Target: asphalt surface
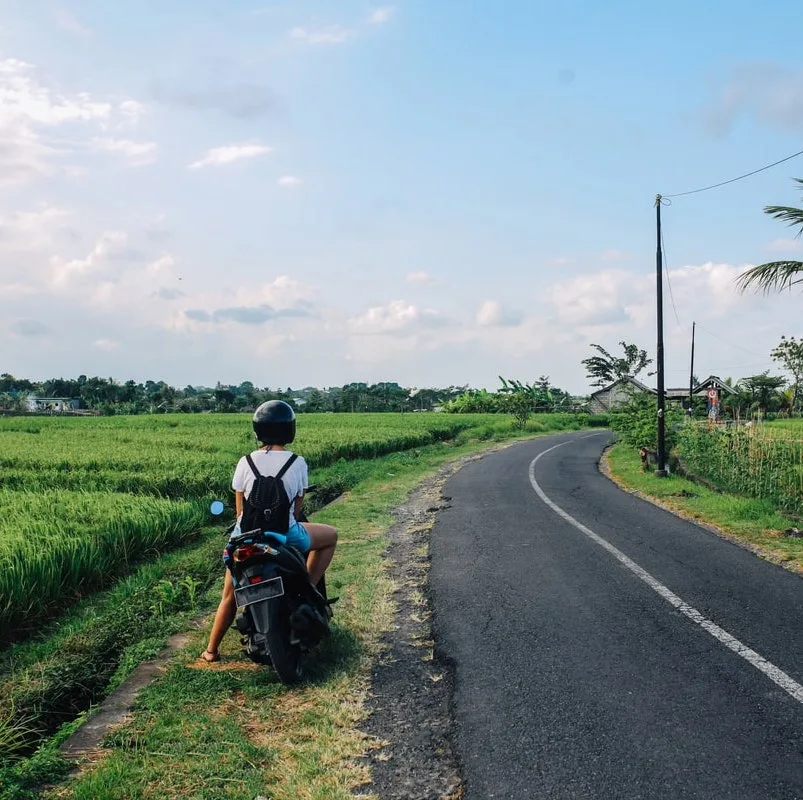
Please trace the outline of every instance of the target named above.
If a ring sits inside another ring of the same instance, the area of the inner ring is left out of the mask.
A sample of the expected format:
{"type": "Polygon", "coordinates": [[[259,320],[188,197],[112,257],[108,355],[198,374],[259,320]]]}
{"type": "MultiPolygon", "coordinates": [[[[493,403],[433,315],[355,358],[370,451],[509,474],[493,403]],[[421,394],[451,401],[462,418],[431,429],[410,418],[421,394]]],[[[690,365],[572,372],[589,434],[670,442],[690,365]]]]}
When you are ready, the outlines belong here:
{"type": "Polygon", "coordinates": [[[563,441],[567,443],[543,455],[533,468],[535,480],[551,502],[620,551],[684,601],[799,684],[803,684],[803,579],[621,490],[599,473],[597,463],[610,434],[582,433],[540,439],[509,448],[466,466],[445,485],[452,506],[441,512],[432,534],[430,575],[438,656],[451,664],[454,674],[454,738],[466,789],[465,800],[551,798],[747,798],[761,800],[803,798],[803,703],[672,605],[610,553],[541,500],[530,481],[530,462],[540,453],[563,441]]]}

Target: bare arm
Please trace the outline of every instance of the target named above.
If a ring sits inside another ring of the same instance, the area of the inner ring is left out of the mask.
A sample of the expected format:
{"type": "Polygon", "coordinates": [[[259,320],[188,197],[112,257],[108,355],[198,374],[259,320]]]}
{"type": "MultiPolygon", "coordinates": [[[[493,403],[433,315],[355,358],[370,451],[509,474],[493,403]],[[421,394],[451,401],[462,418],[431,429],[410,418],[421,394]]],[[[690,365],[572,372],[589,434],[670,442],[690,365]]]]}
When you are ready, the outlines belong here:
{"type": "Polygon", "coordinates": [[[294,517],[297,521],[301,512],[301,508],[303,503],[304,495],[303,494],[296,496],[294,503],[294,517]]]}
{"type": "Polygon", "coordinates": [[[235,504],[236,516],[238,520],[243,513],[244,493],[240,491],[235,491],[235,504]]]}

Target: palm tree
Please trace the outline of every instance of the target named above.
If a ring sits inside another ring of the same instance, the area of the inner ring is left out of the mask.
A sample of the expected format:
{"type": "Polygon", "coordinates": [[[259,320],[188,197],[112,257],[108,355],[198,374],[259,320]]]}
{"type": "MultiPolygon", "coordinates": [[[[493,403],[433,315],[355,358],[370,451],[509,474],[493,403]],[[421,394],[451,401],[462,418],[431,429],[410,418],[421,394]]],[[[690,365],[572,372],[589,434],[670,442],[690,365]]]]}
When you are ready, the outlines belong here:
{"type": "MultiPolygon", "coordinates": [[[[737,285],[742,292],[752,286],[765,292],[789,288],[793,285],[803,282],[803,262],[786,260],[767,263],[755,266],[742,273],[737,280],[737,285]]],[[[797,238],[803,234],[803,209],[783,206],[767,206],[763,211],[776,219],[787,222],[791,227],[799,227],[797,238]]],[[[803,186],[803,179],[797,178],[795,182],[803,186]]]]}

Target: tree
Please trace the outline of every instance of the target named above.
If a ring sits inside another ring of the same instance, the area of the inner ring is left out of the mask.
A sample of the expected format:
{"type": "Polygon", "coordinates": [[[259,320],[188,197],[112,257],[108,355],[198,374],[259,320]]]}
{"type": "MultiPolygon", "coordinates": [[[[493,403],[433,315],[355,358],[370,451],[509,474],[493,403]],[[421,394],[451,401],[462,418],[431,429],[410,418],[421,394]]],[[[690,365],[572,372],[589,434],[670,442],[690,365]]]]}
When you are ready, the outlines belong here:
{"type": "Polygon", "coordinates": [[[0,411],[5,411],[18,413],[24,411],[26,408],[25,398],[20,394],[12,392],[0,392],[0,411]]]}
{"type": "Polygon", "coordinates": [[[757,410],[762,415],[768,411],[775,401],[779,401],[778,390],[786,384],[786,379],[782,377],[769,376],[768,370],[760,374],[748,377],[740,381],[738,387],[749,396],[750,410],[757,410]]]}
{"type": "Polygon", "coordinates": [[[623,357],[616,357],[612,355],[599,344],[590,344],[600,354],[585,359],[581,362],[586,368],[588,378],[592,381],[591,385],[603,387],[623,378],[636,376],[653,361],[647,357],[646,350],[641,350],[634,344],[629,344],[624,341],[619,341],[624,351],[623,357]]]}
{"type": "Polygon", "coordinates": [[[24,379],[18,379],[8,373],[4,373],[0,375],[0,392],[30,392],[34,390],[34,385],[31,381],[24,379]]]}
{"type": "Polygon", "coordinates": [[[789,387],[792,391],[790,409],[790,414],[796,410],[800,383],[803,378],[803,340],[798,341],[793,337],[788,338],[781,336],[781,342],[770,352],[773,360],[780,362],[787,373],[791,374],[793,381],[789,387]]]}
{"type": "Polygon", "coordinates": [[[796,388],[792,386],[790,386],[778,391],[778,395],[780,402],[779,412],[791,417],[794,411],[796,388]]]}
{"type": "MultiPolygon", "coordinates": [[[[759,265],[751,268],[742,273],[737,280],[737,285],[742,292],[751,287],[767,292],[789,288],[793,285],[803,282],[803,261],[782,260],[759,265]]],[[[763,212],[778,220],[787,222],[789,226],[800,228],[795,236],[800,237],[803,232],[803,209],[784,206],[766,206],[763,212]]],[[[796,183],[803,186],[803,179],[795,178],[796,183]]]]}
{"type": "MultiPolygon", "coordinates": [[[[519,381],[511,379],[507,380],[499,376],[502,386],[499,393],[508,396],[508,401],[504,404],[510,407],[517,418],[523,413],[525,408],[529,408],[529,413],[538,412],[549,412],[553,410],[555,401],[548,376],[541,376],[532,384],[525,384],[519,381]]],[[[522,424],[527,421],[524,417],[522,424]]]]}
{"type": "Polygon", "coordinates": [[[327,411],[326,397],[319,389],[313,389],[309,394],[303,407],[303,411],[311,413],[327,411]]]}
{"type": "MultiPolygon", "coordinates": [[[[639,392],[633,394],[627,402],[619,405],[609,413],[610,428],[616,432],[621,440],[636,448],[648,448],[653,450],[657,449],[657,427],[655,421],[657,417],[657,397],[645,392],[639,392]]],[[[679,404],[668,404],[665,410],[665,446],[670,453],[677,441],[678,431],[681,427],[683,412],[679,404]]]]}

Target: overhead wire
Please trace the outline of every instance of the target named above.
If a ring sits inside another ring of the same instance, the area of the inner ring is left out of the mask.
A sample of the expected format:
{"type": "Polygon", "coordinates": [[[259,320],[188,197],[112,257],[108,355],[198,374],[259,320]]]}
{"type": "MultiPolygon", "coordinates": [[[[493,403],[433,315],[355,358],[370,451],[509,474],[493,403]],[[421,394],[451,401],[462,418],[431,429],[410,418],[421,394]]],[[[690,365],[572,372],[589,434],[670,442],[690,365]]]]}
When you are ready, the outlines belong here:
{"type": "Polygon", "coordinates": [[[716,334],[697,321],[697,327],[701,329],[711,336],[718,339],[723,342],[734,348],[742,351],[748,354],[761,358],[767,358],[767,354],[760,354],[754,351],[749,350],[731,342],[716,334]]]}
{"type": "Polygon", "coordinates": [[[666,277],[671,303],[677,323],[678,327],[683,332],[684,328],[680,321],[676,306],[674,300],[672,287],[667,263],[663,231],[661,229],[661,239],[662,261],[663,267],[666,277]]]}
{"type": "Polygon", "coordinates": [[[773,167],[797,157],[803,154],[803,149],[793,154],[760,168],[731,179],[711,185],[688,191],[674,194],[663,195],[662,198],[674,198],[703,192],[736,182],[769,169],[773,167]]]}
{"type": "MultiPolygon", "coordinates": [[[[759,168],[724,181],[684,192],[658,196],[657,201],[666,205],[671,205],[671,198],[686,196],[707,191],[737,182],[803,155],[803,149],[790,155],[759,168]]],[[[682,332],[684,329],[681,323],[675,302],[667,264],[663,231],[661,231],[661,253],[672,307],[679,328],[682,332]]],[[[766,355],[754,352],[733,343],[717,335],[698,322],[696,326],[709,335],[736,349],[757,357],[766,359],[766,355]]],[[[759,364],[747,365],[741,365],[742,367],[755,366],[765,366],[769,362],[765,360],[759,364]]],[[[725,367],[729,369],[738,367],[725,367]]]]}

